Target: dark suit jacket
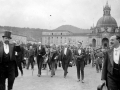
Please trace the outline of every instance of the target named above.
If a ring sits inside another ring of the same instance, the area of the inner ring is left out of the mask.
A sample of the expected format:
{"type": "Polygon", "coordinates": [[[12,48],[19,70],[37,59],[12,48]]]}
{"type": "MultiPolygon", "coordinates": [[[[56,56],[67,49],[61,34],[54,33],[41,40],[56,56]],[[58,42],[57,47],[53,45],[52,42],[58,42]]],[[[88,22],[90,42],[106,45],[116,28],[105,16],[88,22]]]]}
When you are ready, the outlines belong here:
{"type": "MultiPolygon", "coordinates": [[[[112,76],[113,74],[113,69],[114,65],[113,56],[113,49],[111,49],[109,50],[104,53],[104,57],[103,68],[102,73],[101,80],[107,80],[107,75],[109,72],[112,76]]],[[[119,61],[119,65],[120,65],[120,59],[119,61]]],[[[119,66],[119,71],[120,71],[120,67],[119,66]]]]}
{"type": "Polygon", "coordinates": [[[41,46],[41,50],[39,50],[39,46],[38,45],[35,51],[35,55],[38,56],[40,54],[42,56],[44,56],[46,53],[44,46],[41,46]]]}
{"type": "Polygon", "coordinates": [[[64,48],[61,53],[62,54],[61,59],[62,57],[62,62],[64,62],[68,64],[69,64],[70,60],[71,62],[72,57],[72,53],[70,49],[68,48],[67,47],[66,58],[65,60],[64,57],[64,48]]]}
{"type": "Polygon", "coordinates": [[[85,59],[85,52],[83,48],[81,48],[81,54],[79,55],[78,50],[79,49],[76,49],[74,54],[75,56],[76,58],[76,56],[80,56],[80,58],[77,58],[75,59],[81,62],[83,62],[85,59]]]}
{"type": "MultiPolygon", "coordinates": [[[[18,72],[16,60],[15,55],[14,45],[10,44],[9,45],[9,49],[10,57],[10,61],[15,61],[15,76],[17,77],[18,76],[18,72]]],[[[4,48],[3,44],[1,45],[0,46],[0,63],[2,63],[3,59],[2,61],[3,54],[4,50],[3,52],[4,48]]]]}
{"type": "Polygon", "coordinates": [[[24,57],[24,51],[23,47],[19,46],[15,46],[15,52],[17,52],[19,54],[14,56],[16,56],[16,59],[19,64],[20,61],[21,63],[24,57]]]}
{"type": "Polygon", "coordinates": [[[51,56],[52,54],[50,61],[51,62],[56,62],[58,58],[58,54],[59,56],[58,51],[53,51],[52,53],[51,51],[51,56]],[[57,57],[55,60],[56,55],[57,57]]]}

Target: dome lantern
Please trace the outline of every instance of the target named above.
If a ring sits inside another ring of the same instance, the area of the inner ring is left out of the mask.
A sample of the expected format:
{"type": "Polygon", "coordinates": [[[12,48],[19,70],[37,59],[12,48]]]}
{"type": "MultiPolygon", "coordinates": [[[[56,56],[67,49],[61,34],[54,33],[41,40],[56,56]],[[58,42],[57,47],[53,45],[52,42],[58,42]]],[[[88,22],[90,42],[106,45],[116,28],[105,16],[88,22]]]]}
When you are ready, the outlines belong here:
{"type": "Polygon", "coordinates": [[[109,5],[108,6],[108,1],[103,9],[104,13],[103,16],[110,16],[110,13],[111,9],[109,5]]]}

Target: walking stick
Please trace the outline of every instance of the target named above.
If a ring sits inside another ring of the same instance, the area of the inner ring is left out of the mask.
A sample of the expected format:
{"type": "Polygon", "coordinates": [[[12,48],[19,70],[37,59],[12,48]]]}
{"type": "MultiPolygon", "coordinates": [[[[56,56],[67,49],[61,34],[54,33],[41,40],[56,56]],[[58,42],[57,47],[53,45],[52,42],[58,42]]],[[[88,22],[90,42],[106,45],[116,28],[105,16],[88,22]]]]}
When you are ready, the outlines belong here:
{"type": "Polygon", "coordinates": [[[48,75],[48,62],[46,66],[47,68],[47,77],[48,75]]]}

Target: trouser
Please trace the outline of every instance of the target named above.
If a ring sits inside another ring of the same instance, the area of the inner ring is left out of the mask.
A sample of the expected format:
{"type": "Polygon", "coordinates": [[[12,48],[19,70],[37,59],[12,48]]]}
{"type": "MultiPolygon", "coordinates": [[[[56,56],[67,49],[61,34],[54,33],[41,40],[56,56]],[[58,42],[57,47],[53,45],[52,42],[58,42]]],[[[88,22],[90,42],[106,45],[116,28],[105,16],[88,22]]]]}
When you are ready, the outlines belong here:
{"type": "Polygon", "coordinates": [[[34,57],[32,56],[28,58],[28,63],[27,68],[28,70],[31,63],[31,69],[34,69],[34,57]]]}
{"type": "Polygon", "coordinates": [[[42,75],[41,74],[41,71],[43,62],[43,58],[39,56],[37,56],[37,60],[38,70],[38,74],[42,75]]]}
{"type": "Polygon", "coordinates": [[[102,63],[96,63],[96,68],[97,72],[101,71],[102,67],[102,63]]]}
{"type": "Polygon", "coordinates": [[[85,61],[85,65],[87,65],[87,58],[86,56],[84,63],[85,61]]]}
{"type": "Polygon", "coordinates": [[[45,64],[43,64],[43,69],[46,69],[47,63],[45,64]]]}
{"type": "Polygon", "coordinates": [[[97,72],[101,71],[102,67],[102,61],[101,60],[103,59],[99,58],[96,58],[96,70],[97,72]]]}
{"type": "Polygon", "coordinates": [[[91,59],[89,55],[89,65],[91,63],[91,59]]]}
{"type": "Polygon", "coordinates": [[[26,64],[26,60],[24,60],[22,61],[23,65],[23,68],[25,68],[26,64]]]}
{"type": "MultiPolygon", "coordinates": [[[[120,74],[118,75],[117,76],[115,75],[111,75],[109,72],[107,75],[107,82],[108,90],[120,90],[120,74]]],[[[119,71],[115,71],[117,74],[118,72],[119,71]]],[[[119,72],[120,73],[120,70],[119,72]]],[[[114,73],[113,72],[113,74],[114,74],[114,73]]]]}
{"type": "Polygon", "coordinates": [[[68,63],[62,62],[62,66],[64,71],[64,76],[66,76],[68,72],[68,63]]]}
{"type": "Polygon", "coordinates": [[[92,59],[92,67],[94,67],[94,59],[92,59]]]}
{"type": "Polygon", "coordinates": [[[7,78],[8,80],[8,90],[12,90],[15,78],[15,62],[8,62],[10,63],[6,64],[1,63],[0,66],[0,90],[6,90],[5,86],[6,87],[5,83],[7,78]]]}
{"type": "Polygon", "coordinates": [[[57,62],[55,62],[55,69],[57,69],[57,62]]]}
{"type": "Polygon", "coordinates": [[[51,62],[51,76],[55,75],[55,62],[51,62]]]}
{"type": "Polygon", "coordinates": [[[51,66],[50,62],[48,62],[49,70],[51,70],[51,66]]]}
{"type": "Polygon", "coordinates": [[[77,78],[80,79],[80,71],[81,73],[81,78],[83,81],[84,77],[84,61],[80,62],[82,61],[77,61],[76,65],[77,63],[76,68],[77,66],[77,78]]]}
{"type": "Polygon", "coordinates": [[[21,72],[22,76],[23,74],[22,63],[23,62],[18,62],[18,67],[21,72]]]}

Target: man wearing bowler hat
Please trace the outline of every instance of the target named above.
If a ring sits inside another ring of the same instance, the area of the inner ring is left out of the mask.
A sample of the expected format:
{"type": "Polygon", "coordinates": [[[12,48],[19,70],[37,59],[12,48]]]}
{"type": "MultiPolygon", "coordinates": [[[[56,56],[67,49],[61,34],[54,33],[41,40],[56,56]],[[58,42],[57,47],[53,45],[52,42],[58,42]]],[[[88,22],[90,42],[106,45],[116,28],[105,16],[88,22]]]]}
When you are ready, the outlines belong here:
{"type": "Polygon", "coordinates": [[[3,42],[1,46],[0,47],[0,90],[6,90],[6,86],[5,83],[7,78],[8,80],[8,90],[12,90],[13,88],[13,86],[15,78],[16,77],[18,76],[18,71],[16,62],[15,57],[14,45],[10,44],[9,42],[11,38],[11,32],[7,31],[6,30],[3,36],[2,35],[3,39],[3,42]]]}

